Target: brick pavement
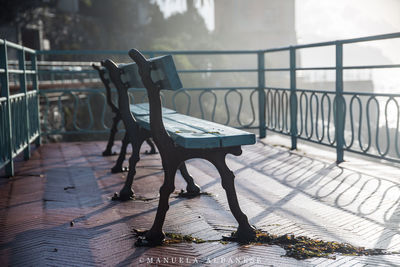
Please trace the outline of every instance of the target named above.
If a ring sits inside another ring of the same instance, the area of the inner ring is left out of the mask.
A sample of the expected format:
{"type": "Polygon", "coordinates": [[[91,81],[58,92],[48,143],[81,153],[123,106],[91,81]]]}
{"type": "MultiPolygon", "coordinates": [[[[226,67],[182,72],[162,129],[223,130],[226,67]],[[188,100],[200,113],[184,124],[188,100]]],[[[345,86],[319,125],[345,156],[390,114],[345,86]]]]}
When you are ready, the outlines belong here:
{"type": "MultiPolygon", "coordinates": [[[[151,259],[157,266],[187,266],[191,265],[208,266],[380,266],[400,266],[400,255],[371,256],[365,257],[339,256],[335,259],[317,258],[300,261],[282,256],[286,252],[278,246],[243,246],[233,243],[210,242],[201,244],[174,244],[152,248],[134,248],[135,238],[132,233],[133,228],[149,228],[155,215],[158,192],[163,176],[159,155],[142,155],[134,185],[135,193],[144,198],[155,198],[149,201],[137,200],[121,203],[111,202],[110,197],[120,189],[124,181],[125,174],[110,174],[110,169],[117,156],[101,157],[101,152],[105,146],[104,142],[46,144],[35,150],[30,161],[16,163],[16,176],[10,179],[0,178],[0,266],[146,266],[151,259]],[[241,262],[231,264],[229,260],[241,262]]],[[[282,147],[271,145],[274,139],[268,139],[253,146],[244,147],[244,154],[239,157],[229,157],[228,164],[235,172],[237,189],[241,206],[255,226],[275,234],[291,233],[332,241],[348,242],[354,245],[400,251],[399,212],[400,170],[392,166],[355,159],[336,166],[329,154],[319,155],[320,151],[308,147],[298,152],[291,152],[282,147]]],[[[207,161],[191,160],[187,167],[204,191],[210,192],[211,196],[202,196],[192,199],[180,199],[173,195],[170,200],[171,206],[166,218],[165,231],[192,235],[206,240],[217,240],[234,230],[236,223],[230,213],[217,171],[207,161]]],[[[176,190],[186,187],[179,174],[176,180],[176,190]]]]}

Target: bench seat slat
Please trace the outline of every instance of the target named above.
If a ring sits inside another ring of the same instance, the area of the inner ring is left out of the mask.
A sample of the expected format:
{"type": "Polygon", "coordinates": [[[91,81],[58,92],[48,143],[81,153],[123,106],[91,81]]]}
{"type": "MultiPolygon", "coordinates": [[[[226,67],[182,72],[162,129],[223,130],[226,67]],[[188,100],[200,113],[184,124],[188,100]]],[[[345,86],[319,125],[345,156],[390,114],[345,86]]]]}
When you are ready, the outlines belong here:
{"type": "Polygon", "coordinates": [[[166,114],[165,117],[181,123],[189,125],[193,128],[197,129],[206,133],[209,133],[220,138],[220,147],[225,147],[241,145],[248,145],[256,143],[255,135],[242,130],[227,126],[223,125],[213,122],[185,115],[178,113],[172,113],[170,114],[166,114]]]}
{"type": "MultiPolygon", "coordinates": [[[[149,108],[149,103],[141,103],[139,104],[131,104],[130,107],[131,112],[136,116],[150,115],[149,108]]],[[[178,113],[174,110],[173,110],[166,108],[162,108],[162,113],[165,114],[174,113],[178,113]]]]}
{"type": "MultiPolygon", "coordinates": [[[[167,108],[163,108],[163,117],[164,125],[167,131],[176,144],[186,148],[209,148],[224,147],[246,145],[255,143],[255,135],[244,131],[227,126],[177,113],[176,111],[167,108]]],[[[131,105],[131,112],[135,115],[136,119],[140,126],[150,131],[150,121],[148,107],[149,109],[148,103],[143,103],[141,104],[131,105]]]]}

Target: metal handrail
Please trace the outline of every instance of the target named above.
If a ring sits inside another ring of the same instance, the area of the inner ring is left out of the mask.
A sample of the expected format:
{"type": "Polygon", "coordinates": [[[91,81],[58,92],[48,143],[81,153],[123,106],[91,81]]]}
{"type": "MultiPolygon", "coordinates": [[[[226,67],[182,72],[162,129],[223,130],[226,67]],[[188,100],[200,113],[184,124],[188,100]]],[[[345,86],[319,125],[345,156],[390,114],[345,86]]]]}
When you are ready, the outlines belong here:
{"type": "Polygon", "coordinates": [[[1,86],[0,109],[0,120],[1,124],[0,131],[0,168],[5,167],[6,176],[14,176],[14,159],[19,153],[24,152],[24,158],[29,159],[31,154],[30,149],[30,143],[35,142],[38,146],[40,143],[39,109],[39,101],[36,59],[36,51],[32,49],[4,40],[0,40],[0,80],[1,86]],[[15,94],[11,94],[10,89],[10,75],[18,75],[19,92],[15,94]],[[15,49],[17,52],[18,60],[16,65],[18,69],[12,68],[8,58],[8,49],[15,49]],[[26,54],[29,54],[31,58],[30,63],[31,69],[27,70],[26,54]],[[32,91],[28,91],[28,82],[31,82],[32,91]]]}

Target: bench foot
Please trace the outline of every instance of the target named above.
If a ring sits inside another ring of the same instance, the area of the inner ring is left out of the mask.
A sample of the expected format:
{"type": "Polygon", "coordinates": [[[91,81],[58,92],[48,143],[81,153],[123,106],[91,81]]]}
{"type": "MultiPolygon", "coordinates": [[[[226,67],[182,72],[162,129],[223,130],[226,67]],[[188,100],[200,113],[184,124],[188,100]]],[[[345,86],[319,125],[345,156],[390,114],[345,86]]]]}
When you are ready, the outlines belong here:
{"type": "Polygon", "coordinates": [[[152,247],[160,245],[162,245],[164,240],[165,240],[165,235],[163,232],[159,233],[151,233],[151,231],[150,230],[140,231],[135,230],[135,233],[138,238],[134,245],[137,247],[152,247]]]}
{"type": "Polygon", "coordinates": [[[106,150],[102,152],[102,156],[112,156],[118,154],[115,152],[110,151],[112,150],[106,150]]]}
{"type": "Polygon", "coordinates": [[[129,167],[115,166],[112,168],[111,169],[111,173],[116,173],[127,172],[129,171],[129,167]]]}
{"type": "Polygon", "coordinates": [[[124,201],[133,200],[135,197],[134,191],[130,188],[125,188],[125,187],[118,193],[114,193],[114,197],[113,195],[112,200],[124,201]]]}
{"type": "MultiPolygon", "coordinates": [[[[202,193],[200,192],[190,192],[182,190],[181,191],[180,193],[179,191],[178,197],[183,198],[185,198],[190,199],[201,195],[202,193]]],[[[203,194],[207,194],[208,193],[203,193],[203,194]]]]}
{"type": "Polygon", "coordinates": [[[189,185],[186,187],[187,193],[193,196],[195,196],[200,195],[201,191],[200,192],[200,187],[196,184],[194,183],[193,185],[189,185]]]}
{"type": "Polygon", "coordinates": [[[156,152],[158,151],[152,150],[146,150],[144,153],[144,154],[149,155],[159,154],[156,152]]]}
{"type": "Polygon", "coordinates": [[[222,240],[225,241],[232,241],[240,243],[248,243],[256,240],[256,232],[255,228],[250,226],[251,227],[246,227],[245,229],[241,227],[238,227],[237,231],[233,232],[230,236],[223,236],[222,240]]]}

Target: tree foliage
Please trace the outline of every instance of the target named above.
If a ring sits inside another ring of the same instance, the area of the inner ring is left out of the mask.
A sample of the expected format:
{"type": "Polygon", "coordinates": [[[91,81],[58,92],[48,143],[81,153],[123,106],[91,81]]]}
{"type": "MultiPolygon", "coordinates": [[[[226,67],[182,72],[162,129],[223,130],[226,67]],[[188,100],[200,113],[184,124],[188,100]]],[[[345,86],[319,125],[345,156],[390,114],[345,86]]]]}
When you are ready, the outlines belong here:
{"type": "Polygon", "coordinates": [[[37,20],[40,12],[34,12],[40,9],[50,7],[54,5],[54,1],[49,1],[45,2],[41,0],[0,0],[0,24],[12,24],[21,23],[25,24],[37,20]]]}
{"type": "Polygon", "coordinates": [[[75,13],[62,12],[57,6],[57,0],[15,0],[11,1],[1,0],[0,19],[0,24],[18,25],[23,28],[28,24],[43,23],[44,37],[50,41],[51,49],[128,49],[134,47],[146,50],[162,48],[167,49],[197,49],[210,47],[211,38],[203,19],[194,7],[192,1],[188,1],[188,8],[187,12],[175,14],[168,18],[164,17],[155,1],[129,0],[112,1],[108,0],[79,0],[79,12],[75,13]]]}

